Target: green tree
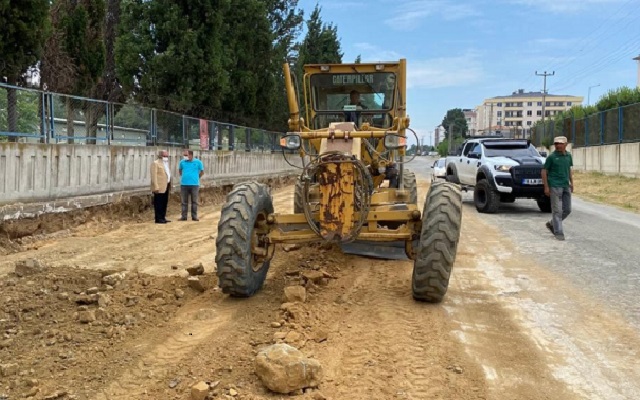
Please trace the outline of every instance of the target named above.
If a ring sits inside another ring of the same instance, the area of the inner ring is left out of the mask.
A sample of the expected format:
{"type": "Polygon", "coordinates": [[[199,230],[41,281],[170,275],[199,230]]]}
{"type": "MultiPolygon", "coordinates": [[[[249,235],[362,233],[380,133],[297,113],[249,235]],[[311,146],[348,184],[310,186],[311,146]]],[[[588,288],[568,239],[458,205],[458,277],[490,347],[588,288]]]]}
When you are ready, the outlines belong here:
{"type": "Polygon", "coordinates": [[[304,39],[300,46],[297,62],[297,70],[301,75],[303,64],[341,63],[343,54],[341,51],[341,46],[338,38],[337,27],[332,24],[324,24],[321,18],[321,8],[317,4],[306,23],[307,31],[304,39]]]}
{"type": "Polygon", "coordinates": [[[441,123],[441,124],[445,129],[445,138],[448,139],[450,134],[453,130],[453,138],[462,137],[466,137],[468,131],[468,127],[464,113],[461,108],[457,108],[448,110],[441,123]]]}
{"type": "MultiPolygon", "coordinates": [[[[7,83],[15,86],[21,83],[21,79],[29,67],[34,66],[41,56],[47,29],[47,19],[50,1],[44,0],[21,1],[17,0],[0,0],[0,80],[6,79],[7,83]]],[[[18,132],[18,96],[15,89],[7,89],[7,131],[12,132],[18,132]]],[[[17,140],[13,136],[10,140],[17,140]]]]}
{"type": "MultiPolygon", "coordinates": [[[[101,80],[105,65],[104,23],[106,14],[106,5],[104,0],[57,0],[51,8],[52,34],[47,43],[47,52],[43,61],[43,81],[49,90],[87,97],[96,97],[96,87],[101,80]],[[58,79],[61,74],[66,74],[66,78],[58,79]]],[[[73,143],[74,129],[74,122],[78,108],[82,109],[80,116],[84,116],[87,128],[86,136],[95,137],[97,128],[98,116],[104,107],[88,102],[80,102],[68,97],[64,99],[66,107],[68,143],[73,143]]]]}
{"type": "Polygon", "coordinates": [[[116,71],[125,93],[145,105],[187,114],[200,114],[204,117],[215,117],[215,110],[221,110],[222,101],[231,90],[229,83],[230,71],[226,68],[235,57],[224,50],[223,40],[231,28],[225,18],[231,11],[231,2],[227,0],[176,1],[170,0],[121,0],[122,16],[119,28],[120,35],[116,41],[116,71]]]}
{"type": "Polygon", "coordinates": [[[224,45],[227,56],[226,68],[229,72],[229,84],[232,89],[224,98],[222,104],[223,111],[237,121],[241,121],[248,125],[260,125],[269,118],[271,111],[270,101],[275,85],[275,72],[272,68],[272,61],[274,36],[263,2],[258,0],[246,0],[235,4],[233,11],[227,14],[224,21],[233,28],[227,33],[224,45]]]}
{"type": "Polygon", "coordinates": [[[277,131],[283,131],[287,129],[288,105],[284,89],[285,84],[282,66],[295,58],[296,45],[295,40],[301,30],[304,19],[303,11],[298,8],[298,0],[265,0],[268,17],[271,23],[271,27],[274,37],[271,66],[270,70],[274,77],[274,85],[269,95],[270,101],[266,102],[270,109],[262,124],[265,128],[277,131]]]}

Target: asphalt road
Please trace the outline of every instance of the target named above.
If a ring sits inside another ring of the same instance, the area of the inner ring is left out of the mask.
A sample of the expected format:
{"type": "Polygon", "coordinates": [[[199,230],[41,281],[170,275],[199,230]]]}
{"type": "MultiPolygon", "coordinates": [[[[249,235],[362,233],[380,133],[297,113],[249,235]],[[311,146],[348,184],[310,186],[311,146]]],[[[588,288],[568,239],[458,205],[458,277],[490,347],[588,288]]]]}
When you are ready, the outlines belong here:
{"type": "MultiPolygon", "coordinates": [[[[558,275],[580,287],[591,298],[600,300],[623,315],[628,322],[640,330],[640,226],[640,215],[607,206],[586,201],[574,196],[572,203],[572,213],[565,222],[564,226],[566,241],[562,242],[556,240],[545,227],[545,222],[550,219],[550,214],[541,214],[534,200],[520,199],[511,204],[502,204],[499,212],[495,214],[482,214],[482,219],[500,230],[518,247],[519,251],[538,263],[546,266],[553,273],[558,275]]],[[[405,166],[424,177],[429,176],[433,162],[437,158],[427,157],[416,157],[413,161],[405,166]]],[[[463,193],[464,213],[477,213],[473,204],[473,192],[463,193]]]]}

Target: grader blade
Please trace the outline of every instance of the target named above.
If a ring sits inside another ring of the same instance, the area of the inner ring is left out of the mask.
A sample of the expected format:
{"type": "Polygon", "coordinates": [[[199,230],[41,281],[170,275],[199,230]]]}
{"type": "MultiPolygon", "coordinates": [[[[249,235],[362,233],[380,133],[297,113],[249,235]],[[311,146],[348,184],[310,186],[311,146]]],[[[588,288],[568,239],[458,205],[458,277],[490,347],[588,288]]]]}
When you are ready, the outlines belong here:
{"type": "Polygon", "coordinates": [[[344,253],[379,259],[396,260],[408,260],[405,249],[405,241],[385,242],[377,242],[371,241],[357,240],[353,242],[341,244],[341,248],[344,253]]]}

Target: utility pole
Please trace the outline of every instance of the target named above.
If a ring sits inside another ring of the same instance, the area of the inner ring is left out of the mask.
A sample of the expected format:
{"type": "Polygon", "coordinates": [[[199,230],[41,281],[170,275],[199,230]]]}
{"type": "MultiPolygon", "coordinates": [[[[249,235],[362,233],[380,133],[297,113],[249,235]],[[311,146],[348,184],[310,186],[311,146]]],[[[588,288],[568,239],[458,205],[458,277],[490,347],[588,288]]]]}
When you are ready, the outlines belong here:
{"type": "Polygon", "coordinates": [[[546,84],[547,76],[551,76],[555,75],[555,71],[551,72],[553,73],[547,73],[545,70],[543,74],[538,74],[536,70],[535,74],[538,76],[543,76],[544,78],[544,86],[542,98],[542,112],[543,134],[543,138],[546,137],[545,113],[546,99],[546,84]]]}
{"type": "Polygon", "coordinates": [[[448,127],[449,127],[448,138],[448,156],[451,152],[452,140],[453,133],[453,129],[455,126],[455,125],[450,123],[448,127]]]}
{"type": "Polygon", "coordinates": [[[588,107],[590,104],[590,92],[592,88],[599,87],[600,85],[601,84],[596,84],[598,85],[589,86],[588,91],[588,107]]]}

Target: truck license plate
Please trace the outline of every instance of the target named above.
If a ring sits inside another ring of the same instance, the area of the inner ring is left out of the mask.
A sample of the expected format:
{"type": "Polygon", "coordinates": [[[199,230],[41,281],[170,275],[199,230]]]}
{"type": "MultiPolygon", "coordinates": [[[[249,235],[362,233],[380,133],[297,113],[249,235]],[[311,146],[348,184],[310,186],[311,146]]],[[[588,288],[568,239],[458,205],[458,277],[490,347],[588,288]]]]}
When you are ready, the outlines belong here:
{"type": "Polygon", "coordinates": [[[542,184],[542,179],[523,179],[522,183],[525,185],[537,185],[542,184]]]}

